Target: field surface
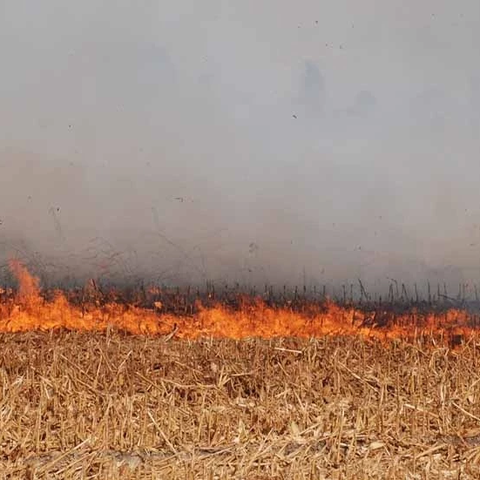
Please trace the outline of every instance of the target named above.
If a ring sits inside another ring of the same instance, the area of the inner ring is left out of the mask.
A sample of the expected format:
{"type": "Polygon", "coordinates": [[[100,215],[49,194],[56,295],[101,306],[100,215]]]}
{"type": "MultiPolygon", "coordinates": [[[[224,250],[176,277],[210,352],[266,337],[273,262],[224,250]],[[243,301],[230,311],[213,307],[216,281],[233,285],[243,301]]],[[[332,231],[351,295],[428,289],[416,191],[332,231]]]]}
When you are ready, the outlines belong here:
{"type": "Polygon", "coordinates": [[[472,338],[453,349],[426,340],[404,343],[399,340],[384,342],[352,336],[328,336],[318,339],[276,340],[184,340],[127,334],[111,329],[104,333],[54,332],[0,333],[0,479],[87,479],[92,478],[153,479],[419,479],[480,479],[480,346],[472,338]]]}

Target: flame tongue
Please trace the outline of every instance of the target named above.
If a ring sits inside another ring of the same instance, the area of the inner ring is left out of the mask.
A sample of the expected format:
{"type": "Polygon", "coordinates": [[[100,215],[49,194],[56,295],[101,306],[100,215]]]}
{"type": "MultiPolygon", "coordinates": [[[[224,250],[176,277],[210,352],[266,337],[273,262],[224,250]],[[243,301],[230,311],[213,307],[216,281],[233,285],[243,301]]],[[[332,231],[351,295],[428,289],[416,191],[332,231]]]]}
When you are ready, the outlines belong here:
{"type": "Polygon", "coordinates": [[[38,278],[31,275],[23,264],[19,261],[15,259],[11,259],[9,262],[9,268],[16,278],[19,284],[18,295],[20,301],[24,303],[37,303],[41,300],[40,293],[40,282],[38,278]]]}

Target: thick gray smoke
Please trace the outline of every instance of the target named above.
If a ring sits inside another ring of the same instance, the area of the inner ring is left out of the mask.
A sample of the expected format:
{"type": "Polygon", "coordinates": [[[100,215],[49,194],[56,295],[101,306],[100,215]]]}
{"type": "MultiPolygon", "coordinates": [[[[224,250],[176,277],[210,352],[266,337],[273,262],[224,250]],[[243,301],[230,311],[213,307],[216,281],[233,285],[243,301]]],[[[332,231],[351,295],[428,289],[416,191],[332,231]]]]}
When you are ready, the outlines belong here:
{"type": "Polygon", "coordinates": [[[478,0],[405,2],[355,1],[167,1],[87,0],[83,2],[8,0],[0,2],[0,264],[10,256],[22,258],[46,276],[142,278],[165,282],[237,281],[244,283],[349,283],[361,277],[372,291],[394,278],[401,282],[473,282],[480,279],[480,68],[477,60],[480,41],[480,4],[478,0]]]}

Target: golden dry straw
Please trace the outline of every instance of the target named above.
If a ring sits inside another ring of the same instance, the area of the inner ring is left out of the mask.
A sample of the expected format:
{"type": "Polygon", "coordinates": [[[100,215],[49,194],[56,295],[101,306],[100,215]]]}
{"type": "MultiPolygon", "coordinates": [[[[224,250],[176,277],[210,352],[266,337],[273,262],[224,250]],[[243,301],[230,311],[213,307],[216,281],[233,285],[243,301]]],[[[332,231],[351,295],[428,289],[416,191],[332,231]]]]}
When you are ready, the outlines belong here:
{"type": "Polygon", "coordinates": [[[241,479],[256,480],[279,479],[475,479],[480,477],[480,350],[474,339],[452,350],[424,339],[409,344],[396,341],[386,343],[354,337],[331,336],[315,340],[181,340],[127,335],[111,329],[107,334],[70,332],[32,332],[0,335],[0,478],[11,479],[116,479],[241,479]]]}

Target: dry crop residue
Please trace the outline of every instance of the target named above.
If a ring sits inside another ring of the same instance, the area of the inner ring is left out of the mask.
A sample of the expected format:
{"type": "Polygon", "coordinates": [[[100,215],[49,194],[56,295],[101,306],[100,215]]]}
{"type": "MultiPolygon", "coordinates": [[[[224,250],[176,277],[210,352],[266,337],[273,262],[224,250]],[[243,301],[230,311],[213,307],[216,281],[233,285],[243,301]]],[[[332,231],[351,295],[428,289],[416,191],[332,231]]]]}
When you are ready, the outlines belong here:
{"type": "Polygon", "coordinates": [[[318,340],[233,340],[165,341],[156,337],[133,336],[113,331],[106,333],[53,332],[32,332],[0,335],[0,478],[106,478],[214,478],[277,479],[334,478],[338,479],[479,478],[480,444],[480,350],[472,341],[452,351],[445,347],[394,342],[388,345],[355,337],[328,337],[318,340]]]}

